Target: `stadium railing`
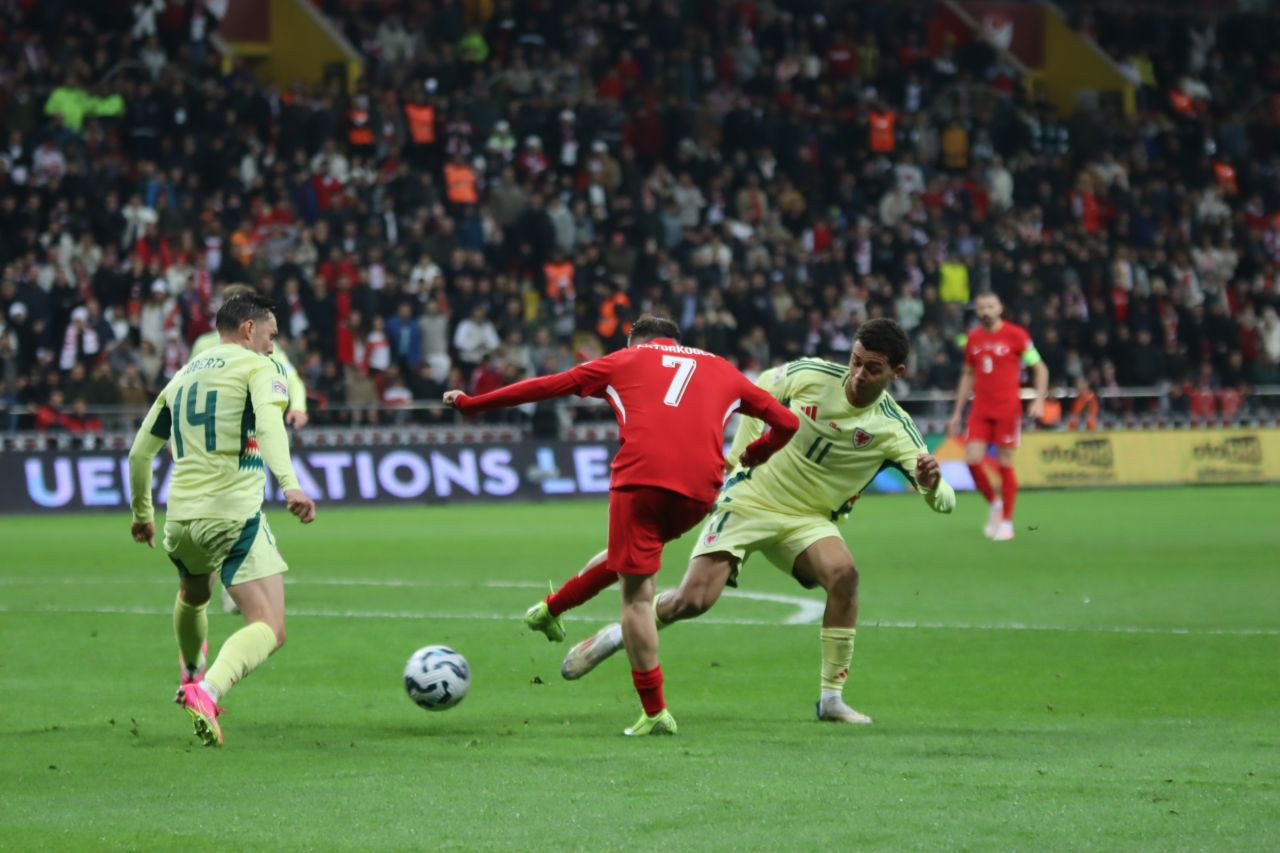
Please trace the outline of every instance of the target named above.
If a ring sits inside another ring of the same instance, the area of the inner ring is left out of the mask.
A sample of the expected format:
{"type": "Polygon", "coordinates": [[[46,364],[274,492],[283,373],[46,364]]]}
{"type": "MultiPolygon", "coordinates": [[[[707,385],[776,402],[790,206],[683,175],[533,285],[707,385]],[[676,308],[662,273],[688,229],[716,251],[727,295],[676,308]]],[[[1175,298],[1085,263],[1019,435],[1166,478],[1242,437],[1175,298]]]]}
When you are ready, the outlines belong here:
{"type": "MultiPolygon", "coordinates": [[[[299,446],[319,447],[509,442],[531,437],[597,441],[617,438],[617,427],[610,410],[601,400],[566,398],[539,406],[531,415],[527,408],[491,413],[483,419],[465,419],[436,401],[415,401],[399,405],[364,405],[332,404],[312,409],[310,426],[293,432],[293,442],[299,446]]],[[[1167,387],[1135,387],[1098,390],[1099,410],[1095,430],[1239,427],[1280,427],[1280,385],[1255,386],[1238,397],[1235,411],[1182,411],[1172,407],[1167,387]]],[[[40,432],[28,427],[33,411],[23,408],[0,411],[0,451],[82,448],[127,448],[147,408],[135,406],[100,406],[87,409],[83,415],[100,420],[100,430],[74,432],[63,429],[40,432]]],[[[923,390],[894,395],[925,433],[943,433],[956,396],[951,391],[923,390]]],[[[1065,413],[1057,423],[1047,427],[1027,419],[1023,424],[1026,431],[1068,431],[1066,410],[1076,395],[1073,389],[1051,389],[1050,397],[1061,403],[1065,413]]],[[[1024,390],[1023,397],[1029,399],[1032,391],[1024,390]]]]}

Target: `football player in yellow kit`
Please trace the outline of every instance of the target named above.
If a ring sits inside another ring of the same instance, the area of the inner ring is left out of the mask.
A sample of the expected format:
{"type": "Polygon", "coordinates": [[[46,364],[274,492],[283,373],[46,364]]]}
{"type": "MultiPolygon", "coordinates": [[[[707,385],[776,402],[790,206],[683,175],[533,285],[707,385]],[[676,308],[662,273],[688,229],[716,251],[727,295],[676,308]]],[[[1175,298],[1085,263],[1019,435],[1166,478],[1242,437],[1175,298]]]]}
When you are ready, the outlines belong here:
{"type": "Polygon", "coordinates": [[[261,509],[265,488],[265,463],[282,486],[289,511],[305,524],[315,520],[315,504],[300,488],[292,465],[283,415],[290,399],[284,369],[271,357],[278,326],[269,299],[250,294],[229,299],[218,312],[216,324],[221,339],[178,371],[154,403],[136,435],[129,455],[133,540],[154,547],[156,535],[152,499],[152,462],[159,449],[169,442],[173,459],[162,545],[181,577],[174,613],[182,681],[175,699],[190,714],[197,734],[206,745],[222,745],[218,703],[229,690],[285,642],[284,561],[261,509]],[[208,671],[204,672],[207,629],[206,610],[215,573],[244,615],[245,626],[228,637],[208,671]]]}
{"type": "MultiPolygon", "coordinates": [[[[822,657],[817,718],[834,722],[871,723],[871,718],[847,706],[842,696],[852,661],[858,604],[858,572],[838,525],[879,472],[890,467],[902,473],[934,512],[951,513],[956,497],[914,423],[886,391],[891,380],[904,374],[909,345],[905,331],[893,320],[873,319],[859,327],[848,368],[819,359],[801,359],[766,371],[757,382],[800,417],[800,430],[790,442],[762,466],[737,468],[725,484],[697,540],[688,569],[678,589],[663,593],[655,600],[655,617],[660,627],[706,613],[727,585],[735,585],[740,566],[756,551],[808,588],[822,587],[828,595],[820,635],[822,657]]],[[[563,660],[562,675],[571,680],[586,674],[622,644],[618,625],[610,625],[573,647],[563,660]]],[[[530,610],[525,622],[553,638],[554,625],[545,600],[530,610]]],[[[755,421],[744,421],[726,458],[732,461],[760,432],[755,421]]],[[[582,573],[592,572],[598,557],[582,573]]]]}

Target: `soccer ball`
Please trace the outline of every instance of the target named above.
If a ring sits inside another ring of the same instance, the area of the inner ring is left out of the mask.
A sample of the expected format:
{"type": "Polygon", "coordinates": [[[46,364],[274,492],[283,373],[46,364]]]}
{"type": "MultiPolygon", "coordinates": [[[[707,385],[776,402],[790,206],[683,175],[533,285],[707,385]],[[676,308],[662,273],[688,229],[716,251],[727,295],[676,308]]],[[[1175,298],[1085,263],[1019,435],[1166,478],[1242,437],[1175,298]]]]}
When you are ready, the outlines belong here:
{"type": "Polygon", "coordinates": [[[432,645],[416,650],[407,662],[404,671],[404,685],[409,698],[421,707],[431,711],[440,711],[448,709],[459,703],[467,693],[471,678],[469,666],[464,657],[452,648],[442,645],[432,645]]]}

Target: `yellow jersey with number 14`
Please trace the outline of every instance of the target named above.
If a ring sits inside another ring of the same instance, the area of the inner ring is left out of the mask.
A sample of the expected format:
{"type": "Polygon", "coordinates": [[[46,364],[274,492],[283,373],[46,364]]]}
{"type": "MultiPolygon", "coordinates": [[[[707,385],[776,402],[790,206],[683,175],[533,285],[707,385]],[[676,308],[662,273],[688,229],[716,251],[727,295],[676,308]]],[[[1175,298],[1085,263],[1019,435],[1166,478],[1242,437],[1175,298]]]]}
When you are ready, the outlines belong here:
{"type": "MultiPolygon", "coordinates": [[[[818,359],[801,359],[766,371],[756,382],[799,416],[800,430],[786,446],[761,466],[736,470],[725,485],[733,487],[733,499],[789,515],[818,515],[835,521],[847,515],[855,501],[881,471],[891,467],[901,472],[937,512],[950,512],[955,504],[954,490],[944,480],[932,491],[919,490],[915,477],[917,455],[928,452],[922,436],[913,421],[886,392],[868,407],[854,407],[845,395],[849,372],[844,366],[818,359]]],[[[735,461],[745,447],[764,429],[759,421],[743,419],[728,456],[735,461]]]]}
{"type": "MultiPolygon", "coordinates": [[[[168,441],[174,462],[169,486],[167,519],[178,521],[207,518],[245,519],[260,511],[264,496],[265,478],[263,455],[259,447],[259,431],[270,435],[275,458],[267,457],[273,472],[283,488],[298,488],[289,456],[283,418],[289,398],[284,368],[272,359],[236,344],[221,344],[203,351],[180,370],[160,394],[139,431],[130,459],[133,468],[135,455],[153,454],[162,441],[168,441]]],[[[135,518],[149,520],[151,495],[136,487],[133,498],[135,518]]],[[[149,471],[149,455],[144,461],[149,471]]],[[[140,471],[138,480],[146,482],[140,471]]]]}

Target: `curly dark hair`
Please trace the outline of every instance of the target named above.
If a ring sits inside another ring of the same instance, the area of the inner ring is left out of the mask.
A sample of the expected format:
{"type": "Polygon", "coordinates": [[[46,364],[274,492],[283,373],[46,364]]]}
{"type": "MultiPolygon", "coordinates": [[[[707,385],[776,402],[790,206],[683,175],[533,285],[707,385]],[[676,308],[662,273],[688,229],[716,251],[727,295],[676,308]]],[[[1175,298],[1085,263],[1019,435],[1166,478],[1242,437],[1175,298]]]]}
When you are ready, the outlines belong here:
{"type": "Polygon", "coordinates": [[[909,341],[905,331],[896,320],[884,318],[874,318],[861,325],[855,339],[862,344],[866,350],[884,355],[893,368],[905,364],[909,350],[909,341]]]}

